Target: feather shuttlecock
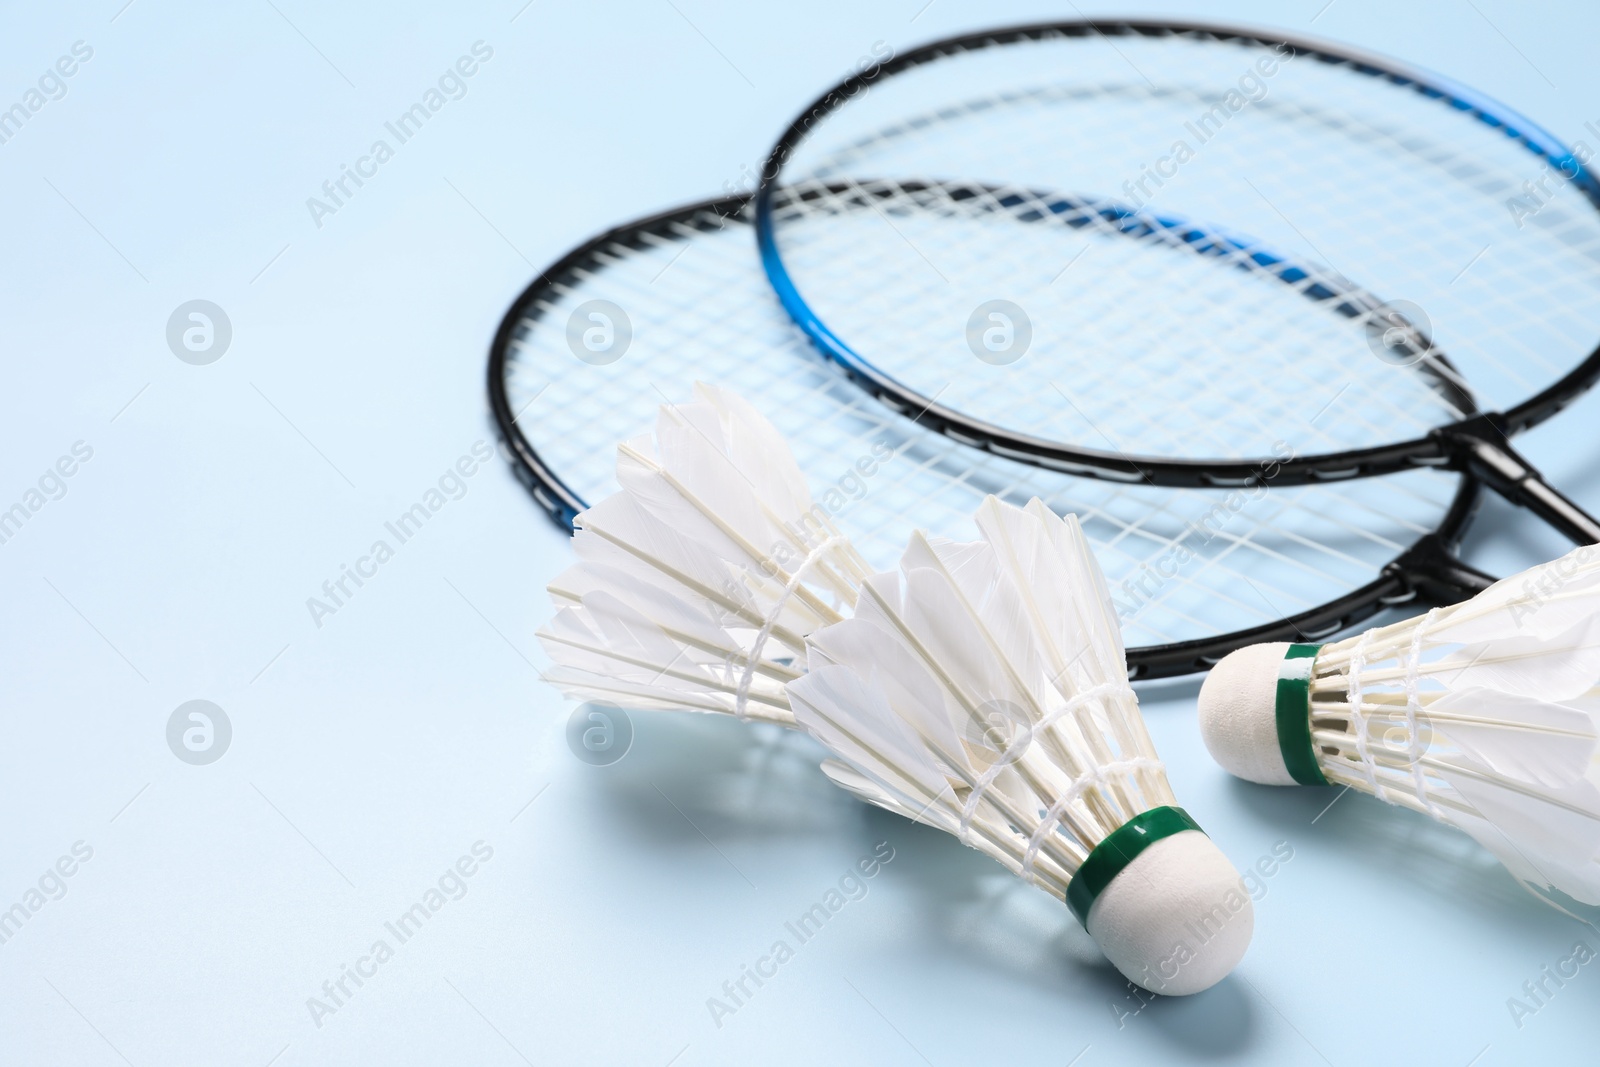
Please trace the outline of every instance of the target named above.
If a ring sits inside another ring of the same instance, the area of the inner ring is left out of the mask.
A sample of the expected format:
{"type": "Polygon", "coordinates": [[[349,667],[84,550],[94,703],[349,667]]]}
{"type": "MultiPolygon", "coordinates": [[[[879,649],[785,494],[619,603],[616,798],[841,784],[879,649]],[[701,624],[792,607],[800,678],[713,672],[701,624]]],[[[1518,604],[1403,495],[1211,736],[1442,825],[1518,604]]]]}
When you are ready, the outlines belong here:
{"type": "Polygon", "coordinates": [[[1585,546],[1557,560],[1504,580],[1467,601],[1330,644],[1261,644],[1238,650],[1220,661],[1203,684],[1198,703],[1204,741],[1215,759],[1231,774],[1262,784],[1337,784],[1432,817],[1467,832],[1528,886],[1555,888],[1586,904],[1600,904],[1600,766],[1597,761],[1600,665],[1600,547],[1585,546]]]}
{"type": "Polygon", "coordinates": [[[990,497],[977,514],[983,542],[961,544],[913,536],[897,572],[874,575],[862,584],[854,616],[810,635],[808,673],[787,686],[796,720],[836,755],[823,768],[837,783],[870,802],[951,833],[1067,903],[1117,968],[1133,982],[1163,995],[1195,993],[1226,977],[1243,955],[1253,931],[1253,907],[1235,868],[1178,806],[1139,713],[1111,600],[1078,523],[1055,516],[1036,499],[1024,511],[990,497]]]}
{"type": "Polygon", "coordinates": [[[555,665],[544,677],[569,696],[639,707],[698,710],[793,726],[783,686],[803,671],[805,635],[847,616],[869,567],[833,524],[827,509],[813,503],[803,475],[782,435],[745,400],[724,389],[697,383],[691,403],[661,405],[653,443],[647,436],[618,445],[617,492],[579,514],[573,544],[580,561],[548,585],[558,613],[537,636],[555,665]]]}

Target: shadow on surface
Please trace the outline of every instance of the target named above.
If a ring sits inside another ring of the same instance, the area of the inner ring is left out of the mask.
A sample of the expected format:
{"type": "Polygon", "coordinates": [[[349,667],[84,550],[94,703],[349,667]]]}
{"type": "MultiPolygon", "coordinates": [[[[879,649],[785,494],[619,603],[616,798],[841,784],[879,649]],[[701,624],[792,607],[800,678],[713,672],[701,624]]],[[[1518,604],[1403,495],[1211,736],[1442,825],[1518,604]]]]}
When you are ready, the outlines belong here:
{"type": "Polygon", "coordinates": [[[1247,1048],[1258,1029],[1256,1000],[1237,976],[1194,998],[1161,998],[1137,990],[1111,966],[1063,903],[1010,875],[986,856],[963,846],[944,833],[859,802],[827,781],[816,767],[826,753],[810,739],[781,729],[698,715],[633,712],[634,741],[625,758],[612,766],[581,769],[591,796],[629,847],[670,851],[705,848],[708,839],[720,849],[745,841],[751,847],[807,837],[857,838],[863,855],[887,839],[896,851],[889,876],[916,911],[910,917],[922,944],[938,948],[972,969],[974,982],[988,976],[1024,986],[1042,997],[1104,1004],[1106,1024],[1114,1031],[1142,1026],[1197,1062],[1232,1056],[1247,1048]]]}
{"type": "MultiPolygon", "coordinates": [[[[1585,931],[1592,937],[1600,931],[1577,923],[1534,897],[1488,852],[1466,834],[1424,816],[1365,795],[1332,787],[1272,787],[1230,779],[1229,786],[1242,809],[1297,847],[1304,845],[1339,854],[1340,861],[1365,871],[1379,870],[1384,878],[1417,894],[1420,906],[1462,912],[1468,921],[1515,925],[1530,937],[1560,937],[1585,931]]],[[[1563,899],[1562,903],[1584,920],[1595,921],[1595,909],[1563,899]]]]}
{"type": "Polygon", "coordinates": [[[855,800],[832,785],[817,768],[826,753],[806,736],[768,724],[751,724],[716,715],[654,711],[629,712],[634,732],[632,746],[621,760],[609,766],[577,768],[593,804],[608,813],[616,834],[646,847],[694,842],[701,848],[707,836],[719,845],[745,839],[771,841],[776,836],[813,836],[838,823],[841,814],[855,806],[855,800]]]}
{"type": "Polygon", "coordinates": [[[1030,988],[1041,996],[1104,1004],[1107,1024],[1118,1030],[1145,1025],[1172,1045],[1175,1052],[1189,1051],[1197,1061],[1235,1056],[1249,1046],[1256,1032],[1256,1006],[1247,986],[1234,976],[1196,997],[1160,998],[1132,986],[1109,962],[1062,902],[1024,883],[975,850],[963,847],[939,830],[909,823],[890,813],[863,805],[860,816],[874,841],[886,837],[896,846],[895,880],[921,904],[919,930],[927,943],[938,945],[973,968],[976,981],[987,973],[1030,988]]]}

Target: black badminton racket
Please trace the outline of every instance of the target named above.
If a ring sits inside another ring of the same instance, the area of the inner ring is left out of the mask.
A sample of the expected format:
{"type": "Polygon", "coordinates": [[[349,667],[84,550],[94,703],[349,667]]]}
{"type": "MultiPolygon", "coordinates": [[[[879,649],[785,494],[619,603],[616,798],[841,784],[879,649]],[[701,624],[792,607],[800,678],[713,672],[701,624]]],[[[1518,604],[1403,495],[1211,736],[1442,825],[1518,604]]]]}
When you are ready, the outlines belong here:
{"type": "Polygon", "coordinates": [[[686,400],[696,379],[732,388],[758,407],[788,438],[817,500],[874,566],[892,569],[912,527],[963,540],[974,536],[970,515],[988,492],[1020,504],[1037,495],[1058,512],[1077,512],[1109,579],[1136,678],[1202,671],[1231,649],[1261,640],[1310,638],[1346,628],[1386,606],[1418,598],[1456,599],[1487,584],[1483,575],[1447,562],[1471,516],[1479,488],[1472,474],[1418,468],[1382,478],[1288,485],[1270,478],[1232,489],[1172,487],[1078,477],[975,448],[924,426],[916,411],[896,413],[850,382],[839,366],[819,356],[773,298],[751,249],[752,214],[744,198],[694,204],[608,231],[572,250],[535,280],[508,311],[495,337],[487,371],[494,418],[518,476],[553,519],[567,530],[580,510],[616,489],[613,468],[617,441],[648,430],[661,404],[686,400]]]}
{"type": "Polygon", "coordinates": [[[1551,416],[1600,377],[1600,194],[1584,147],[1571,148],[1518,113],[1452,81],[1380,57],[1267,32],[1160,21],[1069,21],[961,36],[920,47],[846,79],[810,105],[778,141],[763,171],[754,211],[764,270],[793,321],[858,385],[926,427],[1008,459],[1088,476],[1179,487],[1310,484],[1440,466],[1470,472],[1579,543],[1600,540],[1600,524],[1555,490],[1510,446],[1509,438],[1551,416]]]}

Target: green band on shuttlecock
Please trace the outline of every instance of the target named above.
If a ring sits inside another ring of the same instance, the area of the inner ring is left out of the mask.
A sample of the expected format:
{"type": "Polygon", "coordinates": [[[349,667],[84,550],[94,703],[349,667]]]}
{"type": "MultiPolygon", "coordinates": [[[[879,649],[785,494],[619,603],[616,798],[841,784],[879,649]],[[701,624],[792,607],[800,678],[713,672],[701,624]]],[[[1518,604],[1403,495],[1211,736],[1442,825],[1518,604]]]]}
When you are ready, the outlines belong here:
{"type": "Polygon", "coordinates": [[[1089,913],[1099,895],[1138,855],[1155,842],[1187,830],[1201,830],[1184,809],[1173,806],[1160,806],[1138,814],[1109,835],[1092,850],[1068,885],[1066,903],[1087,929],[1089,913]]]}
{"type": "Polygon", "coordinates": [[[1295,782],[1305,785],[1324,785],[1328,783],[1319,766],[1311,734],[1310,711],[1310,684],[1316,657],[1322,646],[1318,644],[1291,644],[1280,663],[1276,692],[1275,714],[1280,750],[1286,769],[1295,782]]]}

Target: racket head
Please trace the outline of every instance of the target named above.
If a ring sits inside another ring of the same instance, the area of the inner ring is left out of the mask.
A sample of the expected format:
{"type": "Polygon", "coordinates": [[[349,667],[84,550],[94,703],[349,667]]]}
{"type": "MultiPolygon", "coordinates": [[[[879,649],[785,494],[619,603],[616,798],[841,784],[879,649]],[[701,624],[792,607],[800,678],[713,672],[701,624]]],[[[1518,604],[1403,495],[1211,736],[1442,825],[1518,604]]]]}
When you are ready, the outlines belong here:
{"type": "Polygon", "coordinates": [[[1488,409],[1508,435],[1546,418],[1600,377],[1600,187],[1587,165],[1588,147],[1571,148],[1521,115],[1452,81],[1380,57],[1276,33],[1198,24],[1121,20],[1058,22],[948,38],[892,58],[823,93],[783,134],[762,171],[755,212],[764,268],[786,309],[819,348],[876,396],[971,444],[1060,469],[1169,485],[1231,484],[1248,479],[1273,440],[1292,439],[1298,455],[1276,474],[1282,483],[1376,474],[1452,460],[1444,429],[1488,409]],[[982,310],[1001,300],[1022,313],[1030,341],[1009,361],[984,359],[982,310]],[[1510,207],[1524,180],[1540,179],[1538,201],[1510,207]],[[1468,396],[1445,396],[1438,379],[1454,380],[1468,396]]]}
{"type": "Polygon", "coordinates": [[[759,408],[787,437],[817,501],[876,569],[893,569],[913,527],[962,541],[976,535],[970,516],[988,492],[1019,504],[1037,496],[1054,509],[1078,513],[1114,592],[1135,678],[1163,677],[1202,670],[1232,649],[1256,640],[1326,636],[1418,594],[1407,575],[1391,563],[1422,546],[1454,547],[1471,517],[1479,488],[1472,476],[1424,469],[1362,482],[1201,490],[1084,479],[973,449],[879,403],[847,380],[837,365],[820,357],[778,306],[750,253],[752,213],[745,198],[691,204],[613,229],[575,248],[536,279],[512,305],[496,333],[487,369],[493,416],[517,476],[552,519],[569,531],[582,508],[614,491],[614,445],[651,429],[660,404],[685,400],[697,379],[732,388],[759,408]]]}

